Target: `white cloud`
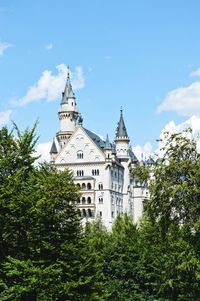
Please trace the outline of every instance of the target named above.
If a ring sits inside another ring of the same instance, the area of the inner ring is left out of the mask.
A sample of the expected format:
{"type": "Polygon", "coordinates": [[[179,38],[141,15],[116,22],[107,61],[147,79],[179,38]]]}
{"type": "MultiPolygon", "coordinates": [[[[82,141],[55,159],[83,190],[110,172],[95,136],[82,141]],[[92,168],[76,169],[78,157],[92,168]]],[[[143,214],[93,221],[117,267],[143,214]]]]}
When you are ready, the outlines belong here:
{"type": "Polygon", "coordinates": [[[52,143],[52,142],[49,141],[49,142],[38,144],[36,148],[36,155],[40,155],[40,159],[39,157],[38,162],[40,162],[44,161],[49,162],[50,160],[50,156],[49,154],[52,143]]]}
{"type": "MultiPolygon", "coordinates": [[[[16,105],[17,104],[22,106],[32,102],[44,99],[48,101],[53,101],[61,97],[61,93],[64,89],[66,81],[68,70],[67,66],[64,64],[60,64],[56,66],[57,74],[52,74],[52,70],[45,70],[42,74],[40,78],[38,79],[37,83],[29,87],[25,96],[21,98],[14,101],[16,105]]],[[[76,67],[74,72],[70,72],[72,84],[74,90],[79,90],[85,86],[85,82],[84,80],[82,67],[76,67]]]]}
{"type": "MultiPolygon", "coordinates": [[[[185,129],[190,128],[192,129],[192,135],[194,139],[196,139],[197,144],[197,148],[200,152],[200,143],[199,139],[200,131],[200,117],[195,115],[194,115],[188,119],[184,122],[176,125],[174,121],[171,121],[166,124],[164,128],[161,132],[159,139],[158,146],[158,150],[157,148],[156,153],[158,153],[158,155],[162,155],[162,153],[163,153],[161,149],[163,148],[166,142],[164,137],[165,135],[164,134],[165,132],[169,132],[170,134],[183,132],[185,129]]],[[[188,133],[188,138],[190,138],[192,137],[189,137],[190,133],[188,133]]]]}
{"type": "MultiPolygon", "coordinates": [[[[200,115],[200,81],[196,81],[185,87],[179,87],[173,90],[169,91],[165,97],[163,102],[158,106],[157,110],[159,113],[165,111],[174,111],[178,113],[180,115],[185,116],[200,115]]],[[[200,77],[200,68],[190,73],[191,78],[192,77],[200,77]]]]}
{"type": "Polygon", "coordinates": [[[9,122],[12,111],[11,110],[7,110],[5,111],[1,111],[0,114],[0,124],[1,126],[7,124],[9,122]]]}
{"type": "MultiPolygon", "coordinates": [[[[157,149],[153,149],[153,148],[150,142],[146,142],[144,146],[138,145],[134,147],[131,148],[138,159],[139,160],[143,159],[144,160],[150,157],[150,156],[155,157],[155,155],[162,157],[163,153],[162,147],[163,148],[164,147],[166,143],[166,139],[164,133],[167,132],[170,134],[179,133],[184,131],[185,129],[190,128],[192,129],[192,137],[196,140],[197,144],[197,148],[199,152],[200,150],[200,117],[195,115],[194,115],[188,119],[184,122],[177,124],[173,121],[168,122],[160,133],[158,141],[157,149]]],[[[190,134],[189,132],[188,134],[188,138],[191,138],[190,134]]]]}
{"type": "Polygon", "coordinates": [[[3,56],[4,52],[9,48],[14,46],[13,45],[9,43],[5,42],[0,42],[0,56],[3,56]]]}
{"type": "Polygon", "coordinates": [[[200,68],[198,68],[198,69],[190,73],[190,76],[193,77],[200,77],[200,68]]]}
{"type": "Polygon", "coordinates": [[[151,156],[153,155],[153,150],[152,146],[150,142],[146,142],[144,146],[136,145],[138,146],[132,147],[133,152],[136,156],[139,161],[143,159],[143,160],[147,159],[151,156]]]}
{"type": "Polygon", "coordinates": [[[47,49],[45,50],[51,50],[53,48],[53,44],[52,43],[48,43],[50,44],[47,44],[45,48],[47,49]]]}
{"type": "Polygon", "coordinates": [[[181,87],[171,91],[167,94],[163,102],[158,108],[158,112],[167,111],[176,111],[179,115],[186,116],[196,115],[200,115],[200,82],[197,81],[186,87],[181,87]]]}

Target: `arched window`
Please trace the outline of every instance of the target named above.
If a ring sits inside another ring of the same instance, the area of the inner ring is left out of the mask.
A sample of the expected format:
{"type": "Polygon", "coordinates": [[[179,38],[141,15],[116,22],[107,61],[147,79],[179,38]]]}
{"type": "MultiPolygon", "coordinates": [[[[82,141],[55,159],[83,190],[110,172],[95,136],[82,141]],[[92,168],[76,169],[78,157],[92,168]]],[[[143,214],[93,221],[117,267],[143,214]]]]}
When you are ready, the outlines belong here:
{"type": "Polygon", "coordinates": [[[77,153],[77,159],[83,159],[83,151],[79,150],[77,153]]]}
{"type": "Polygon", "coordinates": [[[101,183],[99,183],[99,190],[103,190],[103,184],[101,183]]]}
{"type": "Polygon", "coordinates": [[[90,204],[91,204],[91,197],[88,197],[87,199],[87,203],[90,204]]]}
{"type": "Polygon", "coordinates": [[[82,189],[85,190],[86,188],[86,187],[85,183],[82,183],[82,189]]]}
{"type": "Polygon", "coordinates": [[[99,197],[99,203],[102,204],[103,204],[103,198],[101,197],[99,197]]]}
{"type": "Polygon", "coordinates": [[[82,197],[82,204],[85,204],[86,200],[85,197],[82,197]]]}
{"type": "Polygon", "coordinates": [[[86,211],[84,208],[82,212],[83,212],[83,217],[86,217],[87,216],[86,211]]]}
{"type": "Polygon", "coordinates": [[[92,217],[92,213],[91,209],[88,209],[88,216],[91,217],[92,217]]]}
{"type": "Polygon", "coordinates": [[[87,183],[87,189],[90,190],[91,190],[91,183],[87,183]]]}
{"type": "Polygon", "coordinates": [[[81,189],[80,188],[80,184],[78,183],[76,184],[77,188],[81,189]]]}

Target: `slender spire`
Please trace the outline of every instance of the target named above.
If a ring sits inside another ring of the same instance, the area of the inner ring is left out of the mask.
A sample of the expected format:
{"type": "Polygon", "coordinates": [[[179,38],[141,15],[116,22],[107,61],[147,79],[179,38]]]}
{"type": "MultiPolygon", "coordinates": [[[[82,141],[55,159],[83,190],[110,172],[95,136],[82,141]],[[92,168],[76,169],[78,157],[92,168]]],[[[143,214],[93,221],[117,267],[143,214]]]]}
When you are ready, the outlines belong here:
{"type": "Polygon", "coordinates": [[[112,148],[108,137],[108,133],[107,135],[104,148],[106,150],[111,150],[112,148]]]}
{"type": "Polygon", "coordinates": [[[57,148],[55,143],[55,139],[53,139],[52,146],[51,147],[50,154],[57,154],[58,153],[57,148]]]}
{"type": "Polygon", "coordinates": [[[62,99],[61,104],[67,104],[68,102],[68,98],[75,98],[75,95],[72,88],[70,77],[69,67],[68,65],[67,79],[65,89],[63,93],[62,94],[62,99]]]}
{"type": "Polygon", "coordinates": [[[128,138],[127,132],[124,121],[123,116],[123,112],[121,107],[120,112],[120,119],[117,126],[116,131],[116,138],[128,138]]]}

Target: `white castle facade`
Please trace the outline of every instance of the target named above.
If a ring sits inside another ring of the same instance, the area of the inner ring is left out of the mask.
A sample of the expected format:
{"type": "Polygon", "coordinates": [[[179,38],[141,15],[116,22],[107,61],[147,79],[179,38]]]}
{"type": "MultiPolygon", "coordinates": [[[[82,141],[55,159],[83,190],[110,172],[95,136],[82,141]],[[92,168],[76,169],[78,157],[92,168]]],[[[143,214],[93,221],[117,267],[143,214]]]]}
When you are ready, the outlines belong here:
{"type": "Polygon", "coordinates": [[[131,149],[129,139],[125,125],[122,111],[121,109],[120,116],[117,126],[113,143],[110,143],[108,136],[104,142],[98,135],[83,127],[83,119],[77,108],[76,98],[74,94],[68,73],[65,89],[62,94],[62,98],[58,114],[60,123],[60,129],[57,133],[52,145],[50,152],[51,162],[55,165],[58,170],[70,169],[74,175],[74,181],[76,185],[80,187],[81,197],[79,201],[75,204],[84,223],[92,221],[97,217],[100,217],[107,228],[110,229],[115,218],[120,214],[126,212],[132,216],[134,222],[138,222],[142,215],[143,207],[143,203],[148,194],[148,189],[140,184],[136,183],[131,175],[131,172],[139,162],[131,149]]]}

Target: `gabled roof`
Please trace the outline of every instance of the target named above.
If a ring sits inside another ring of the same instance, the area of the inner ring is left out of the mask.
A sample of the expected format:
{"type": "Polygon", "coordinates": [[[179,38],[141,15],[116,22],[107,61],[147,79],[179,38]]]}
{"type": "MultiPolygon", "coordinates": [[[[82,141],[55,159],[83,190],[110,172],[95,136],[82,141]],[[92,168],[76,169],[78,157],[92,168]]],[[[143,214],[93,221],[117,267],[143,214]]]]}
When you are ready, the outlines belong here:
{"type": "Polygon", "coordinates": [[[101,150],[105,148],[105,141],[104,141],[96,134],[92,132],[85,128],[84,129],[88,135],[95,143],[101,150]]]}

